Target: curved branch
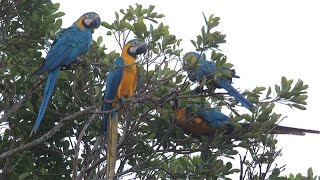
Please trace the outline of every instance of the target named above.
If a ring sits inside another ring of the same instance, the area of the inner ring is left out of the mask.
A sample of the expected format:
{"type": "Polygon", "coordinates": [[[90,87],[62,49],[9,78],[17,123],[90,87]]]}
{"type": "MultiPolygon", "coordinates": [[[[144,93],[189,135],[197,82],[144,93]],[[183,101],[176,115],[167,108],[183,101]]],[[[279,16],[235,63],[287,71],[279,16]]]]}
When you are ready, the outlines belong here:
{"type": "Polygon", "coordinates": [[[74,154],[73,169],[73,179],[76,179],[77,174],[78,162],[78,157],[79,153],[80,145],[81,142],[85,132],[89,126],[96,116],[96,114],[95,114],[91,116],[84,126],[77,140],[77,142],[75,146],[74,154]]]}

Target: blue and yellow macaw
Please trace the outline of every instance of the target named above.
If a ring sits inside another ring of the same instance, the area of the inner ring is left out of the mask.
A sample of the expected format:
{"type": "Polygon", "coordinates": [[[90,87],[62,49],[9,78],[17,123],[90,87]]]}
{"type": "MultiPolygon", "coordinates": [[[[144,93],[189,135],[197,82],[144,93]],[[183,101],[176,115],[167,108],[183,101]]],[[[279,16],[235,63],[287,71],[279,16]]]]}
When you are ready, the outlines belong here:
{"type": "MultiPolygon", "coordinates": [[[[228,133],[232,133],[235,129],[229,122],[229,117],[224,114],[217,109],[209,107],[205,107],[204,105],[200,104],[192,104],[185,107],[179,108],[178,100],[175,99],[170,102],[175,113],[176,118],[180,126],[186,134],[190,134],[196,137],[207,136],[211,136],[217,133],[223,132],[228,133]]],[[[309,133],[320,134],[320,131],[314,130],[296,128],[277,125],[275,125],[269,134],[282,134],[301,135],[305,135],[305,133],[309,133]]],[[[240,123],[242,130],[246,131],[250,131],[250,123],[240,123]]]]}
{"type": "Polygon", "coordinates": [[[36,132],[42,120],[47,107],[48,103],[51,98],[59,73],[61,67],[69,65],[77,59],[77,57],[87,52],[91,46],[92,39],[92,35],[93,31],[99,27],[101,23],[101,20],[98,14],[94,12],[88,12],[83,15],[70,27],[62,31],[61,32],[53,43],[41,67],[32,74],[35,75],[40,75],[48,71],[47,83],[45,89],[44,94],[37,119],[33,129],[30,135],[36,132]]]}
{"type": "Polygon", "coordinates": [[[231,85],[232,81],[232,78],[239,78],[239,76],[235,75],[235,70],[226,68],[221,69],[226,72],[226,74],[231,74],[230,78],[220,79],[215,79],[214,81],[214,76],[216,65],[214,62],[206,60],[204,54],[201,55],[196,52],[189,52],[184,55],[183,60],[183,69],[187,71],[190,81],[195,82],[201,82],[204,78],[212,82],[206,84],[209,89],[222,88],[226,90],[230,96],[234,97],[236,101],[240,102],[243,106],[250,110],[252,110],[256,107],[242,95],[231,85]]]}
{"type": "MultiPolygon", "coordinates": [[[[137,65],[135,61],[138,55],[146,53],[147,49],[147,45],[145,42],[134,39],[126,43],[122,50],[121,56],[115,60],[107,77],[106,84],[106,88],[104,96],[104,101],[111,101],[115,100],[117,101],[124,102],[125,98],[133,96],[138,86],[141,82],[141,76],[137,65]]],[[[103,124],[104,131],[107,131],[107,163],[108,161],[107,170],[107,179],[113,179],[115,172],[115,165],[117,157],[117,137],[118,119],[121,113],[115,112],[105,114],[103,117],[104,126],[103,124]]],[[[116,107],[117,107],[118,102],[113,103],[107,102],[102,106],[102,111],[109,111],[116,107]]]]}

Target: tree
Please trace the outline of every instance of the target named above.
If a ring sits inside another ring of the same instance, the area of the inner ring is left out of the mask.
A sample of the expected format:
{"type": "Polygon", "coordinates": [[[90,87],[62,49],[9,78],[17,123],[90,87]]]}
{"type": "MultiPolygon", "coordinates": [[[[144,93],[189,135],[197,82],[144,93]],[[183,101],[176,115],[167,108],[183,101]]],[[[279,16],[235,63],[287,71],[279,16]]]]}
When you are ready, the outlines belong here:
{"type": "MultiPolygon", "coordinates": [[[[118,50],[108,51],[103,44],[102,36],[93,42],[91,51],[86,55],[81,57],[81,62],[72,65],[71,69],[61,72],[54,95],[46,113],[44,120],[35,136],[29,137],[41,100],[44,77],[30,77],[31,73],[41,64],[43,51],[48,49],[62,23],[61,17],[64,13],[58,12],[59,4],[53,4],[48,0],[13,1],[5,0],[0,3],[1,7],[0,26],[0,53],[1,57],[0,70],[1,108],[0,129],[0,166],[2,179],[98,179],[104,176],[106,163],[104,140],[101,130],[101,117],[104,112],[100,112],[105,78],[114,59],[119,55],[119,51],[125,42],[135,37],[145,40],[149,45],[148,54],[138,60],[143,78],[143,86],[139,89],[137,97],[128,98],[119,126],[118,159],[117,178],[132,176],[143,179],[165,179],[209,179],[226,178],[227,175],[239,172],[241,179],[255,179],[278,178],[283,167],[274,165],[275,160],[282,152],[276,148],[276,136],[263,133],[271,130],[272,125],[280,121],[285,117],[273,110],[277,102],[293,108],[305,110],[307,85],[301,80],[295,81],[282,77],[280,85],[276,85],[272,88],[258,87],[243,92],[249,99],[257,104],[257,111],[253,113],[244,113],[236,102],[224,93],[210,93],[197,94],[194,90],[195,84],[190,84],[185,74],[181,69],[181,59],[183,52],[180,46],[181,39],[170,33],[168,26],[159,21],[165,16],[154,11],[154,5],[145,8],[138,4],[116,12],[114,22],[102,22],[108,36],[112,36],[119,46],[118,50]],[[169,102],[173,98],[178,98],[183,106],[192,102],[196,102],[219,107],[226,107],[231,113],[231,120],[235,126],[242,120],[252,123],[252,131],[241,135],[240,139],[235,139],[239,134],[226,135],[222,133],[211,137],[194,138],[183,133],[174,118],[169,102]],[[230,161],[240,155],[240,167],[235,167],[230,161]]],[[[214,29],[219,23],[219,18],[213,15],[204,16],[205,24],[200,30],[200,34],[191,42],[197,51],[204,53],[217,63],[217,77],[224,75],[218,71],[223,67],[233,67],[219,48],[219,44],[225,43],[225,35],[214,29]]]]}

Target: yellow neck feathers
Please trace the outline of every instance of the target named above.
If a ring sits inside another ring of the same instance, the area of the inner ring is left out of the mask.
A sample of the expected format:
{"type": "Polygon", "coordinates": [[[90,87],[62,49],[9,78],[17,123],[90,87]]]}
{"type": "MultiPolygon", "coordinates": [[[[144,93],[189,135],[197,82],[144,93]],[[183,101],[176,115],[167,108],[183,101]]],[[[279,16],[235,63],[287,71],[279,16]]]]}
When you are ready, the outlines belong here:
{"type": "Polygon", "coordinates": [[[83,20],[86,18],[83,16],[79,18],[76,22],[76,23],[79,28],[79,29],[84,30],[85,28],[83,24],[83,20]]]}
{"type": "Polygon", "coordinates": [[[122,51],[121,55],[124,60],[124,63],[127,65],[136,63],[135,62],[136,58],[135,58],[128,54],[128,50],[130,47],[131,46],[129,42],[128,44],[125,45],[122,51]]]}

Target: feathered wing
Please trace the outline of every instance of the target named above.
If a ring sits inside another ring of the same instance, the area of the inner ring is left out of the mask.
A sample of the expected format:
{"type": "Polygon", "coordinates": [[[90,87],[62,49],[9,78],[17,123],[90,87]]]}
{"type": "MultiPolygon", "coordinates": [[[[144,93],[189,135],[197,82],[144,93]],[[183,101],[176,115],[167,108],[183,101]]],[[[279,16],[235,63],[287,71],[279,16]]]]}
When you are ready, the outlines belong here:
{"type": "MultiPolygon", "coordinates": [[[[123,70],[125,65],[122,57],[118,57],[114,62],[108,75],[106,81],[106,88],[104,96],[104,100],[108,100],[110,101],[115,100],[118,89],[119,86],[123,76],[123,70]]],[[[108,130],[108,122],[110,115],[111,114],[104,114],[103,117],[103,130],[106,131],[108,130]]],[[[108,111],[112,109],[112,103],[104,103],[103,107],[102,105],[102,110],[104,111],[108,111]]],[[[114,114],[114,112],[112,115],[113,118],[114,114]]]]}
{"type": "Polygon", "coordinates": [[[92,38],[91,37],[91,32],[88,30],[80,30],[75,27],[70,27],[62,32],[57,38],[52,45],[43,63],[40,68],[33,73],[33,75],[39,75],[48,72],[47,83],[45,89],[44,96],[42,101],[37,119],[31,134],[36,132],[42,120],[48,104],[50,100],[54,90],[61,66],[70,64],[80,55],[88,51],[90,47],[92,38]]]}
{"type": "Polygon", "coordinates": [[[255,107],[252,102],[251,102],[248,100],[241,94],[231,85],[229,80],[227,80],[219,79],[218,81],[217,79],[215,83],[220,87],[226,90],[230,96],[234,97],[236,101],[240,102],[242,105],[243,106],[250,110],[253,110],[255,107]]]}
{"type": "MultiPolygon", "coordinates": [[[[188,76],[190,81],[195,82],[199,82],[205,78],[210,81],[210,80],[213,81],[216,65],[214,62],[206,60],[202,58],[201,58],[199,54],[195,52],[190,52],[185,55],[184,62],[184,69],[187,70],[188,76]],[[193,62],[193,64],[191,63],[189,62],[193,62]]],[[[231,77],[225,80],[223,79],[219,79],[214,82],[208,82],[208,85],[213,85],[210,83],[214,83],[213,87],[217,88],[221,88],[225,89],[228,93],[228,94],[232,96],[245,107],[250,110],[254,110],[252,109],[256,107],[242,95],[231,85],[232,81],[232,78],[239,78],[239,76],[235,75],[235,71],[231,69],[226,68],[222,68],[222,71],[230,71],[231,77]]]]}
{"type": "MultiPolygon", "coordinates": [[[[108,161],[107,170],[107,174],[106,172],[107,179],[111,179],[114,177],[115,171],[114,172],[117,156],[117,141],[118,117],[119,119],[117,111],[112,113],[104,114],[103,119],[103,128],[104,132],[107,132],[107,163],[108,161]]],[[[124,63],[124,61],[122,57],[118,57],[114,62],[109,73],[107,77],[106,84],[106,88],[104,98],[104,100],[115,100],[119,86],[123,77],[124,63]]],[[[108,111],[112,109],[113,108],[112,103],[107,102],[102,106],[102,110],[104,111],[108,111]]]]}
{"type": "Polygon", "coordinates": [[[68,65],[72,63],[79,56],[87,52],[91,46],[92,36],[91,32],[88,30],[80,30],[76,27],[71,26],[73,27],[68,28],[61,32],[61,33],[54,42],[51,47],[41,67],[32,74],[37,75],[39,75],[56,68],[64,65],[68,65]]]}
{"type": "Polygon", "coordinates": [[[203,105],[199,104],[195,104],[187,107],[187,112],[190,113],[196,113],[196,115],[208,123],[209,126],[216,127],[222,127],[228,122],[229,118],[229,117],[225,115],[218,110],[213,108],[204,107],[203,105]]]}

